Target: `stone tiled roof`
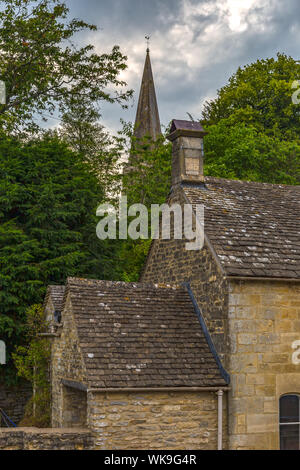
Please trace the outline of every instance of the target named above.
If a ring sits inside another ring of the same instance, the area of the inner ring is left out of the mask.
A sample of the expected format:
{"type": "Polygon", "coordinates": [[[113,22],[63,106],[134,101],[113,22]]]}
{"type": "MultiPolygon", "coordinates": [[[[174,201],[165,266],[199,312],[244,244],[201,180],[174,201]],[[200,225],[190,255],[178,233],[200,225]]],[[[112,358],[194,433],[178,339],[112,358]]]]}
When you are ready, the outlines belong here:
{"type": "Polygon", "coordinates": [[[300,278],[300,186],[289,186],[219,179],[207,177],[204,186],[183,185],[184,191],[191,204],[205,204],[205,231],[227,275],[252,277],[291,278],[300,278]]]}
{"type": "Polygon", "coordinates": [[[202,329],[188,292],[185,288],[115,282],[83,280],[70,278],[67,284],[67,294],[70,298],[79,338],[80,345],[86,368],[90,388],[199,387],[227,386],[202,329]]]}
{"type": "Polygon", "coordinates": [[[48,287],[45,299],[44,305],[46,304],[49,298],[51,298],[54,308],[57,311],[61,311],[62,309],[65,290],[65,286],[59,285],[50,285],[52,286],[48,286],[48,287]]]}

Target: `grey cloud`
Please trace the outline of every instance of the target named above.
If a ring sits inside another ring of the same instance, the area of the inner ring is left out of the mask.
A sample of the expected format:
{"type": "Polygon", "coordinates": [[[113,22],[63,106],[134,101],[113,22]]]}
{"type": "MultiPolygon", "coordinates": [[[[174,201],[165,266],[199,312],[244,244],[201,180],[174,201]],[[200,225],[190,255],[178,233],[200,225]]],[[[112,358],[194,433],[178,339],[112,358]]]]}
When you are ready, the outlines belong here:
{"type": "Polygon", "coordinates": [[[300,0],[256,0],[244,20],[246,26],[245,30],[233,32],[230,28],[224,0],[84,0],[68,0],[70,14],[94,23],[102,28],[94,38],[88,36],[88,40],[94,42],[100,51],[108,50],[117,42],[128,57],[128,69],[126,77],[130,88],[134,88],[136,92],[134,106],[123,112],[118,106],[104,105],[102,109],[103,120],[112,129],[120,128],[119,119],[133,120],[134,116],[146,48],[144,40],[145,33],[152,33],[151,54],[162,123],[167,124],[172,117],[184,117],[187,111],[199,118],[204,98],[215,96],[217,89],[224,85],[238,66],[253,62],[258,58],[274,57],[279,50],[300,59],[299,43],[300,39],[300,0]],[[190,6],[183,10],[183,3],[190,6]]]}
{"type": "Polygon", "coordinates": [[[71,12],[75,12],[90,21],[104,28],[108,27],[110,31],[121,28],[123,33],[133,28],[136,32],[146,27],[148,29],[152,27],[157,28],[159,25],[164,24],[167,18],[175,17],[180,8],[181,0],[153,0],[149,1],[139,0],[87,0],[83,3],[82,0],[68,0],[68,2],[71,12]]]}

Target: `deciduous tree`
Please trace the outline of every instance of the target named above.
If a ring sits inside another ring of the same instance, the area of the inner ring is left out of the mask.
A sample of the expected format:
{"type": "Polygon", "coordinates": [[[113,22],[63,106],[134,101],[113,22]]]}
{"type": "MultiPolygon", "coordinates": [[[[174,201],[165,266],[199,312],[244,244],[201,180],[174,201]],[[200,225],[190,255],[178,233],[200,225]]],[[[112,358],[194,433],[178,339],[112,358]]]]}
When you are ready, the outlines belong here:
{"type": "Polygon", "coordinates": [[[93,45],[89,44],[82,47],[76,47],[74,35],[83,31],[96,31],[97,27],[78,19],[67,20],[69,11],[65,3],[59,0],[1,0],[0,19],[0,79],[6,83],[6,104],[0,104],[0,125],[8,130],[24,129],[35,130],[38,122],[35,118],[39,115],[46,119],[47,115],[54,113],[63,102],[71,97],[82,96],[92,103],[104,101],[125,104],[132,93],[125,89],[126,83],[118,76],[126,67],[126,59],[117,45],[108,53],[97,54],[93,45]]]}

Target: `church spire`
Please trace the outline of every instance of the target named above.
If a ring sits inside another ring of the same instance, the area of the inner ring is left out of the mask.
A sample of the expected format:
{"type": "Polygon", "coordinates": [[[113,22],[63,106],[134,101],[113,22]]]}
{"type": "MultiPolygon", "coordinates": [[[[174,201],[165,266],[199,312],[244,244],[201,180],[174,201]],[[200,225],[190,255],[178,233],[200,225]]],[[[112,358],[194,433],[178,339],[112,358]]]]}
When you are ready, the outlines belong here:
{"type": "MultiPolygon", "coordinates": [[[[146,136],[150,136],[155,141],[161,133],[161,128],[154,83],[151,64],[149,47],[148,43],[144,70],[140,92],[135,124],[134,135],[137,140],[141,139],[146,136]]],[[[148,36],[146,39],[149,40],[148,36]]]]}

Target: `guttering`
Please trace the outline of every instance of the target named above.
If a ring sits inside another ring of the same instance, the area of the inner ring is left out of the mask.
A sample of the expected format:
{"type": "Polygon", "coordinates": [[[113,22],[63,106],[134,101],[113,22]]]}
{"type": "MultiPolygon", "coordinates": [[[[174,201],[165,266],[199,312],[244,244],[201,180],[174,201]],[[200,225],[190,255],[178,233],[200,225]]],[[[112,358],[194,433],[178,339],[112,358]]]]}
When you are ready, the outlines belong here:
{"type": "Polygon", "coordinates": [[[224,394],[223,390],[220,389],[217,393],[218,399],[218,451],[223,450],[223,392],[224,394]]]}
{"type": "Polygon", "coordinates": [[[87,392],[96,393],[109,393],[132,392],[130,393],[139,392],[203,392],[201,391],[217,392],[221,390],[225,392],[230,390],[230,388],[225,386],[221,387],[165,387],[140,387],[132,388],[134,387],[111,388],[89,388],[85,385],[79,382],[74,381],[70,380],[62,379],[61,383],[67,387],[87,392]]]}
{"type": "Polygon", "coordinates": [[[293,282],[295,283],[300,282],[300,278],[286,278],[266,277],[255,277],[247,276],[249,277],[243,276],[226,276],[226,280],[231,281],[229,280],[244,281],[270,281],[275,282],[273,281],[280,282],[293,282]]]}
{"type": "MultiPolygon", "coordinates": [[[[193,293],[191,287],[189,283],[186,282],[182,284],[187,290],[190,298],[192,302],[195,312],[196,313],[206,340],[211,352],[214,357],[218,367],[221,375],[228,386],[230,383],[230,376],[225,369],[222,364],[218,354],[212,341],[211,337],[209,333],[200,309],[193,293]]],[[[218,389],[221,390],[221,388],[218,389]]]]}
{"type": "Polygon", "coordinates": [[[230,387],[173,387],[149,388],[144,387],[134,388],[95,388],[87,389],[87,392],[94,393],[119,393],[123,392],[124,393],[129,392],[127,393],[142,392],[144,393],[149,392],[206,392],[204,391],[213,392],[217,392],[221,390],[222,392],[226,392],[230,390],[230,387]]]}

